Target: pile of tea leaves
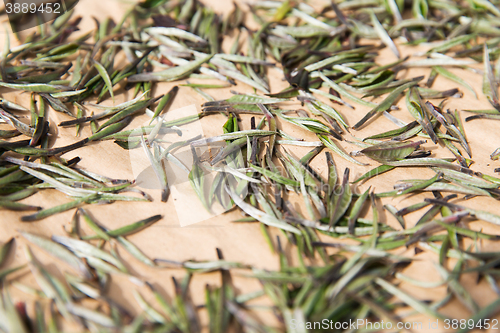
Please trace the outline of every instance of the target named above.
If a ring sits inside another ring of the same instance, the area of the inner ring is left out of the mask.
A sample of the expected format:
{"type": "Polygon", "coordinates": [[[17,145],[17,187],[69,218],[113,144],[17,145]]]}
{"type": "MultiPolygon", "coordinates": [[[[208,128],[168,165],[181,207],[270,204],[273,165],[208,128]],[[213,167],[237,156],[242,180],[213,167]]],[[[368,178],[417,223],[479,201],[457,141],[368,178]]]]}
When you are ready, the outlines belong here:
{"type": "MultiPolygon", "coordinates": [[[[396,0],[351,0],[317,4],[289,1],[253,1],[234,5],[231,15],[221,16],[197,0],[144,0],[131,7],[121,21],[96,21],[96,29],[76,36],[81,19],[71,11],[26,36],[14,47],[8,37],[0,57],[1,93],[12,91],[30,94],[30,106],[0,98],[0,209],[25,212],[19,221],[8,221],[14,231],[21,222],[33,222],[73,209],[72,229],[50,238],[19,230],[28,245],[20,248],[26,254],[27,266],[8,265],[10,253],[16,245],[14,239],[0,246],[0,332],[61,332],[66,322],[91,332],[263,332],[299,332],[316,331],[296,322],[384,322],[394,327],[416,313],[448,323],[460,333],[487,327],[485,320],[499,315],[500,299],[481,307],[460,280],[469,274],[488,284],[491,292],[500,295],[498,284],[500,252],[483,252],[482,244],[495,244],[500,236],[494,227],[477,230],[477,219],[484,226],[500,225],[500,212],[478,210],[469,200],[500,201],[500,178],[474,169],[474,153],[462,121],[489,122],[500,120],[500,1],[396,0]],[[146,205],[154,199],[133,180],[113,178],[79,166],[80,157],[67,159],[65,154],[101,145],[111,140],[124,150],[142,149],[161,185],[161,202],[169,201],[170,188],[165,164],[183,169],[206,211],[219,207],[240,210],[244,217],[235,222],[257,224],[279,261],[279,271],[264,270],[244,263],[227,261],[218,248],[215,261],[174,261],[167,258],[150,258],[127,238],[163,219],[159,214],[111,230],[103,219],[92,214],[93,205],[124,201],[146,205]],[[128,268],[117,253],[118,246],[138,260],[133,265],[186,271],[183,279],[172,278],[175,294],[167,297],[157,287],[128,268]],[[176,85],[166,95],[154,95],[157,85],[177,80],[207,101],[199,114],[164,120],[173,101],[182,97],[176,85]],[[226,116],[219,135],[169,143],[163,135],[182,131],[183,126],[213,115],[226,116]],[[437,254],[434,268],[442,280],[430,283],[407,276],[401,271],[417,259],[395,251],[404,249],[437,254]],[[109,294],[114,275],[148,288],[151,295],[134,294],[142,313],[135,316],[109,294]],[[359,185],[384,173],[406,170],[412,175],[422,168],[432,171],[432,178],[395,180],[393,191],[381,192],[370,186],[359,192],[359,185]],[[193,276],[216,272],[221,275],[219,286],[206,285],[204,304],[194,304],[190,284],[193,276]],[[428,289],[446,286],[446,297],[438,301],[418,300],[398,285],[402,282],[428,289]],[[70,201],[43,208],[22,202],[36,193],[56,190],[66,195],[70,201]],[[491,108],[459,110],[447,108],[448,99],[462,98],[462,90],[474,98],[486,98],[491,108]],[[392,227],[381,219],[380,198],[411,197],[422,199],[406,207],[382,206],[400,225],[392,227]],[[36,247],[71,267],[71,271],[56,275],[37,259],[36,247]],[[439,311],[454,300],[470,312],[470,320],[454,321],[439,311]],[[232,284],[235,275],[258,281],[262,289],[243,294],[232,284]],[[37,298],[33,311],[27,311],[25,302],[14,304],[10,294],[13,287],[37,298]],[[57,128],[75,127],[75,139],[68,145],[58,145],[57,128]],[[186,166],[175,156],[178,148],[191,149],[194,165],[186,166]],[[271,91],[271,76],[279,73],[289,86],[281,91],[271,91]],[[34,288],[18,281],[19,272],[31,273],[39,286],[34,288]],[[399,50],[403,46],[428,50],[413,57],[402,57],[399,50]],[[441,91],[432,87],[439,76],[458,87],[441,91]],[[311,160],[325,155],[327,173],[315,171],[311,160]],[[378,55],[387,47],[396,61],[380,65],[378,55]],[[382,115],[394,124],[394,130],[376,131],[382,115]],[[214,100],[207,89],[227,90],[228,99],[214,100]],[[272,325],[258,317],[263,310],[272,314],[280,325],[272,325]],[[466,77],[482,75],[482,87],[471,86],[466,77]],[[65,121],[49,124],[50,112],[60,112],[65,121]],[[115,95],[132,92],[132,99],[116,104],[115,95]],[[404,218],[409,214],[420,214],[417,223],[408,226],[404,218]],[[346,113],[356,109],[357,123],[348,125],[346,113]],[[136,127],[133,120],[148,115],[150,124],[136,127]],[[420,68],[425,75],[409,78],[407,74],[411,68],[420,68]],[[351,174],[369,164],[373,167],[361,176],[353,178],[351,174]],[[309,153],[296,158],[295,147],[309,147],[309,153]],[[374,134],[360,139],[355,132],[370,128],[374,134]],[[82,128],[89,126],[92,135],[78,139],[82,128]],[[240,93],[230,89],[251,86],[253,93],[240,93]],[[284,249],[284,239],[294,252],[293,259],[284,249]],[[254,305],[265,296],[272,305],[254,305]],[[210,172],[218,172],[212,182],[205,175],[210,172]],[[337,161],[350,165],[341,170],[337,161]],[[411,122],[399,119],[404,112],[411,122]],[[209,147],[209,158],[200,152],[209,147]],[[79,224],[92,232],[82,233],[79,224]],[[111,107],[100,103],[112,99],[111,107]],[[294,127],[294,136],[284,129],[294,127]],[[230,48],[221,47],[229,39],[230,48]]],[[[380,331],[367,325],[355,329],[330,326],[333,332],[380,331]]],[[[500,157],[500,148],[490,153],[493,162],[500,157]]]]}

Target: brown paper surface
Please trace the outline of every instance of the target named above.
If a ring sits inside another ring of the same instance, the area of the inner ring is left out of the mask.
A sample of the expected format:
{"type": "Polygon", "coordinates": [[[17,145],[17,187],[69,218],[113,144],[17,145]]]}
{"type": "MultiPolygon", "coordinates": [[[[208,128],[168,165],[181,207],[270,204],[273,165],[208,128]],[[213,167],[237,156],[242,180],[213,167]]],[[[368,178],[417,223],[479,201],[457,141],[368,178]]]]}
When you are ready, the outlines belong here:
{"type": "MultiPolygon", "coordinates": [[[[118,202],[107,205],[85,206],[100,223],[112,229],[161,213],[164,218],[152,226],[128,238],[151,258],[163,258],[171,260],[216,260],[215,248],[220,248],[226,260],[236,261],[266,269],[278,269],[278,257],[271,252],[260,231],[258,223],[231,223],[242,216],[238,209],[189,226],[181,227],[172,197],[165,203],[160,202],[160,190],[144,189],[154,198],[154,202],[118,202]]],[[[26,262],[22,246],[28,243],[18,235],[17,229],[46,236],[65,235],[64,227],[68,228],[75,209],[37,222],[29,223],[20,222],[21,213],[0,211],[0,243],[16,237],[16,252],[9,257],[8,266],[12,267],[26,262]]],[[[62,156],[68,159],[78,156],[83,159],[78,166],[114,178],[134,179],[134,173],[129,152],[110,141],[105,141],[70,152],[62,156]]],[[[472,169],[494,176],[493,168],[500,166],[499,162],[491,161],[489,155],[500,146],[497,122],[489,120],[476,120],[464,124],[475,162],[472,169]]],[[[450,69],[472,85],[480,97],[476,99],[469,91],[440,76],[432,88],[443,90],[458,87],[464,94],[463,98],[449,98],[444,107],[451,109],[487,109],[492,108],[481,93],[482,76],[469,70],[450,69]]],[[[83,17],[79,36],[96,27],[92,17],[101,20],[110,15],[118,22],[129,6],[119,1],[80,0],[75,12],[83,17]]],[[[151,282],[167,295],[172,295],[172,275],[179,278],[185,275],[182,270],[151,268],[139,262],[119,247],[118,251],[131,272],[151,282]]],[[[361,192],[370,186],[377,192],[390,191],[397,180],[410,179],[428,179],[435,174],[426,168],[400,168],[378,176],[359,186],[361,192]]],[[[132,294],[132,289],[139,289],[146,300],[154,301],[148,289],[136,286],[123,277],[113,276],[109,296],[134,313],[141,312],[132,294]]],[[[437,255],[425,251],[415,256],[417,260],[405,269],[402,273],[423,281],[441,280],[432,263],[437,261],[437,255]]],[[[477,284],[475,274],[467,274],[460,280],[482,308],[498,297],[484,280],[477,284]]],[[[379,203],[379,219],[398,230],[402,229],[399,223],[382,208],[382,204],[389,203],[400,208],[422,201],[424,197],[432,197],[431,192],[417,195],[382,199],[379,203]]],[[[43,190],[21,202],[46,208],[70,201],[66,196],[54,190],[43,190]]],[[[215,274],[194,275],[190,292],[196,304],[204,304],[203,290],[206,284],[219,285],[220,276],[215,274]]],[[[189,87],[182,87],[169,110],[173,110],[192,105],[198,108],[205,100],[189,87]]],[[[423,289],[402,282],[399,287],[421,300],[438,300],[445,296],[447,288],[423,289]]],[[[372,121],[360,131],[350,130],[358,139],[397,127],[382,115],[372,121]]],[[[352,181],[378,164],[365,157],[356,158],[371,165],[357,166],[333,154],[339,173],[349,166],[352,181]]],[[[71,268],[32,245],[38,259],[60,278],[71,268]]],[[[212,115],[201,119],[204,135],[209,136],[221,134],[225,118],[220,115],[212,115]]],[[[333,104],[345,117],[352,127],[370,109],[353,103],[355,110],[333,104]]],[[[469,207],[500,213],[498,202],[491,198],[481,197],[462,202],[469,207]]],[[[456,318],[468,318],[470,314],[456,299],[440,310],[444,315],[456,318]]],[[[310,141],[318,141],[315,136],[278,119],[278,126],[290,135],[310,141]]],[[[255,281],[235,274],[234,284],[241,293],[258,290],[261,286],[255,281]]],[[[74,128],[58,128],[56,147],[77,141],[74,128]]],[[[288,86],[280,73],[272,68],[269,73],[271,92],[277,92],[288,86]]],[[[2,90],[3,97],[22,105],[29,107],[29,94],[2,90]]],[[[229,0],[206,0],[205,3],[220,13],[227,13],[233,8],[229,0]]],[[[483,222],[471,222],[470,228],[500,235],[500,227],[483,222]]],[[[323,152],[312,161],[311,167],[326,176],[326,160],[323,152]]],[[[400,109],[390,113],[406,122],[413,121],[401,98],[398,104],[400,109]]],[[[409,78],[429,74],[430,70],[418,68],[400,72],[397,78],[409,78]]],[[[13,277],[26,284],[36,287],[36,282],[28,270],[24,269],[13,277]]],[[[395,56],[387,49],[383,49],[376,60],[380,65],[396,61],[395,56]]],[[[205,89],[214,99],[224,99],[232,96],[228,89],[205,89]]],[[[438,147],[429,140],[425,147],[431,148],[438,157],[452,157],[444,147],[438,147]]],[[[398,45],[402,57],[426,50],[431,46],[412,48],[398,45]]],[[[14,300],[32,303],[34,298],[11,287],[14,300]]],[[[184,83],[184,81],[173,83],[160,83],[155,87],[154,96],[165,93],[175,84],[184,83]]],[[[53,125],[70,118],[66,115],[49,110],[50,120],[53,125]]],[[[499,243],[479,241],[482,251],[500,251],[499,243]]],[[[115,90],[117,104],[131,98],[132,91],[115,90]]],[[[312,148],[286,146],[287,150],[299,158],[312,148]]],[[[185,209],[193,214],[203,214],[198,202],[184,203],[185,209]]],[[[419,211],[405,217],[407,227],[412,227],[423,212],[419,211]]],[[[128,128],[134,128],[151,120],[147,115],[136,118],[128,128]]],[[[414,247],[396,249],[395,254],[414,256],[414,247]]],[[[354,145],[344,141],[338,144],[347,152],[360,149],[354,145]]],[[[251,88],[239,82],[233,89],[239,92],[252,92],[251,88]]],[[[428,317],[413,315],[405,320],[427,323],[428,317]]],[[[250,129],[250,116],[243,115],[241,125],[245,129],[250,129]]],[[[262,320],[276,324],[275,318],[270,314],[261,314],[262,320]]],[[[290,257],[295,257],[296,249],[288,244],[284,247],[290,257]]],[[[265,297],[251,302],[255,304],[269,304],[265,297]]],[[[90,130],[86,125],[80,137],[88,137],[90,130]]],[[[223,45],[227,49],[231,41],[226,39],[223,45]]],[[[300,104],[290,104],[290,108],[300,108],[300,104]]],[[[280,235],[284,242],[282,234],[273,229],[273,235],[280,235]]],[[[112,100],[106,100],[103,104],[112,105],[112,100]]],[[[83,233],[92,233],[83,226],[83,233]]],[[[461,111],[462,120],[468,114],[461,111]]],[[[480,70],[482,64],[472,66],[480,70]]],[[[326,237],[325,241],[337,241],[326,237]]],[[[379,41],[366,41],[373,44],[379,41]]]]}

